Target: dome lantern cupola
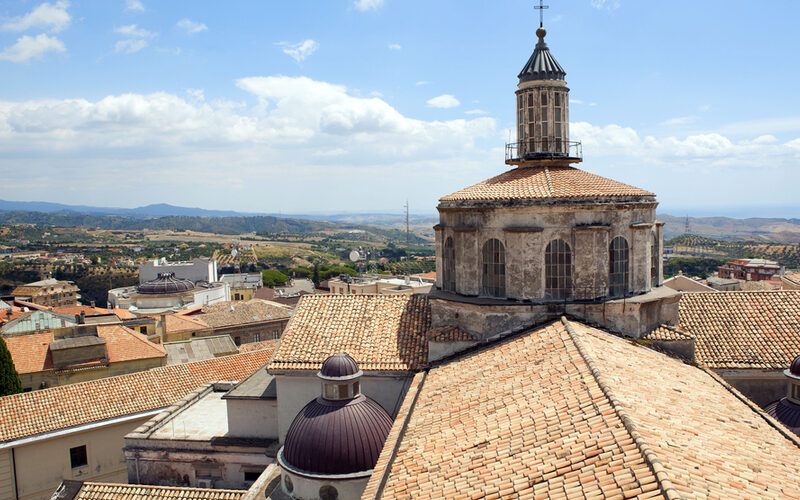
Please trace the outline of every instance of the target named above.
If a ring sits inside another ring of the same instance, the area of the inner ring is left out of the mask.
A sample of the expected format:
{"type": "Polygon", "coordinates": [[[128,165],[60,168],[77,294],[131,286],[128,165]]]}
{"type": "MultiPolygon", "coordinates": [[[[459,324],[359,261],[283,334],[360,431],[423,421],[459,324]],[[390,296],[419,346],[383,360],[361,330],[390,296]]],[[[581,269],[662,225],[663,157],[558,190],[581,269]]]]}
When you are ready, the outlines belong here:
{"type": "Polygon", "coordinates": [[[326,400],[333,401],[351,399],[360,394],[360,379],[363,373],[358,367],[354,359],[345,353],[333,355],[326,359],[317,375],[322,380],[322,392],[321,397],[326,400]]]}
{"type": "Polygon", "coordinates": [[[784,372],[788,382],[787,393],[786,397],[772,403],[765,408],[765,412],[780,422],[796,435],[800,436],[800,356],[797,356],[790,365],[784,372]]]}
{"type": "MultiPolygon", "coordinates": [[[[569,90],[566,86],[565,76],[566,72],[551,53],[544,39],[547,33],[540,18],[540,26],[536,31],[538,41],[532,54],[518,76],[517,105],[517,141],[506,146],[506,163],[524,167],[551,164],[566,164],[580,162],[582,154],[580,142],[569,142],[569,90]]],[[[536,6],[542,12],[547,6],[536,6]]]]}

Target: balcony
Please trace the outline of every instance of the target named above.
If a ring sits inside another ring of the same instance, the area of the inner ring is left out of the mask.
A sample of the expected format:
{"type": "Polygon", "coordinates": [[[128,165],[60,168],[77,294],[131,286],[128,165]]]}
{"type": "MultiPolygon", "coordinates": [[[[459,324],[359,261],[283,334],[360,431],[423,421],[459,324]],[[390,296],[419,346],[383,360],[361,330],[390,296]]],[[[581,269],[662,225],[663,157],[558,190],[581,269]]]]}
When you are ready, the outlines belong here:
{"type": "Polygon", "coordinates": [[[578,162],[582,161],[582,144],[578,141],[564,141],[560,139],[530,139],[506,144],[505,153],[505,160],[507,164],[514,164],[540,160],[567,160],[571,162],[578,162]]]}

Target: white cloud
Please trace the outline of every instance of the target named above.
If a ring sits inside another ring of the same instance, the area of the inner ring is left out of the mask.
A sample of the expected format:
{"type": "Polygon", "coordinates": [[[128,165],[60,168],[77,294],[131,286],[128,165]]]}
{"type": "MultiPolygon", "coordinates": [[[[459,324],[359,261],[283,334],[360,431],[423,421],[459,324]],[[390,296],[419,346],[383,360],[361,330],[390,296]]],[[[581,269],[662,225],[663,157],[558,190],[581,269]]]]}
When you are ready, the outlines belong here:
{"type": "Polygon", "coordinates": [[[120,53],[124,53],[131,54],[139,51],[148,46],[148,41],[143,39],[124,39],[126,40],[121,40],[115,43],[115,52],[120,53]]]}
{"type": "Polygon", "coordinates": [[[302,62],[311,55],[319,48],[319,44],[315,41],[311,39],[308,39],[301,42],[293,44],[286,42],[280,42],[276,45],[283,46],[282,51],[294,59],[298,62],[302,62]]]}
{"type": "Polygon", "coordinates": [[[137,27],[136,23],[115,28],[115,32],[130,37],[116,42],[114,47],[116,53],[124,53],[131,54],[139,51],[148,46],[149,42],[148,40],[154,38],[156,34],[145,29],[137,27]]]}
{"type": "Polygon", "coordinates": [[[620,0],[591,0],[592,7],[599,9],[614,10],[620,7],[620,0]]]}
{"type": "Polygon", "coordinates": [[[569,101],[570,104],[584,104],[584,101],[580,100],[581,99],[570,98],[569,101]]]}
{"type": "Polygon", "coordinates": [[[471,109],[473,110],[469,110],[465,111],[465,114],[470,115],[483,115],[487,114],[487,112],[483,110],[479,109],[471,109]]]}
{"type": "Polygon", "coordinates": [[[125,11],[130,12],[141,12],[145,11],[145,7],[140,0],[126,0],[125,4],[125,11]]]}
{"type": "Polygon", "coordinates": [[[697,116],[685,116],[683,117],[678,117],[666,120],[659,123],[659,125],[666,126],[672,126],[683,125],[691,123],[697,120],[697,116]]]}
{"type": "Polygon", "coordinates": [[[193,34],[208,30],[208,28],[205,24],[196,22],[191,20],[187,18],[183,18],[175,24],[179,28],[185,30],[189,34],[193,34]]]}
{"type": "Polygon", "coordinates": [[[18,17],[0,26],[3,30],[12,31],[25,31],[32,28],[41,28],[48,29],[52,32],[58,32],[66,28],[70,23],[71,17],[67,11],[70,2],[64,1],[59,1],[54,4],[46,3],[42,3],[30,12],[20,17],[18,17]]]}
{"type": "Polygon", "coordinates": [[[196,101],[201,101],[205,100],[204,91],[203,89],[199,89],[189,88],[185,90],[186,94],[196,101]]]}
{"type": "Polygon", "coordinates": [[[136,24],[127,25],[115,28],[115,32],[127,36],[142,38],[151,38],[155,36],[155,34],[147,30],[142,28],[138,28],[136,24]]]}
{"type": "Polygon", "coordinates": [[[448,94],[444,94],[439,96],[432,98],[426,101],[426,102],[429,107],[442,108],[451,108],[459,106],[460,102],[452,95],[448,94]]]}
{"type": "Polygon", "coordinates": [[[414,84],[417,86],[421,86],[428,85],[430,82],[422,80],[423,81],[418,81],[414,84]]]}
{"type": "Polygon", "coordinates": [[[35,37],[25,35],[17,39],[15,44],[6,48],[0,52],[0,60],[5,60],[18,63],[28,61],[33,58],[39,58],[48,52],[64,52],[66,49],[64,45],[59,39],[44,34],[40,34],[35,37]]]}
{"type": "Polygon", "coordinates": [[[354,3],[355,8],[360,11],[375,10],[383,6],[385,0],[355,0],[354,3]]]}
{"type": "Polygon", "coordinates": [[[388,45],[389,50],[400,51],[402,50],[402,45],[396,43],[392,43],[388,45]]]}

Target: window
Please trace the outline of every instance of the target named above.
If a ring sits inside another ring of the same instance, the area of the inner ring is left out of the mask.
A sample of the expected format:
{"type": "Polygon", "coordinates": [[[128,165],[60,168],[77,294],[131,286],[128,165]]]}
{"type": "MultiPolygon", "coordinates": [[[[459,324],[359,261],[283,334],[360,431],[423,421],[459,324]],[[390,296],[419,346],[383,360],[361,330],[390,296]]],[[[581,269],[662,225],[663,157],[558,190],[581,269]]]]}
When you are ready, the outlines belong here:
{"type": "Polygon", "coordinates": [[[272,339],[278,339],[280,335],[280,332],[276,330],[272,332],[272,339]]]}
{"type": "Polygon", "coordinates": [[[490,297],[505,297],[505,253],[503,244],[498,239],[490,239],[484,244],[482,254],[482,281],[481,294],[490,297]]]}
{"type": "Polygon", "coordinates": [[[85,466],[88,464],[88,460],[86,444],[80,446],[69,449],[70,456],[71,468],[73,469],[85,466]]]}
{"type": "Polygon", "coordinates": [[[349,388],[348,384],[338,384],[338,395],[339,399],[345,399],[349,397],[349,388]]]}
{"type": "Polygon", "coordinates": [[[455,255],[453,239],[451,236],[446,238],[443,251],[443,277],[442,286],[445,291],[455,291],[455,255]]]}
{"type": "Polygon", "coordinates": [[[356,381],[353,385],[353,395],[354,397],[360,393],[360,382],[356,381]]]}
{"type": "Polygon", "coordinates": [[[235,344],[237,346],[241,345],[241,339],[240,337],[236,337],[234,338],[235,344]]]}
{"type": "Polygon", "coordinates": [[[254,333],[253,338],[253,342],[259,342],[260,340],[260,333],[254,333]]]}
{"type": "Polygon", "coordinates": [[[657,286],[659,281],[658,276],[660,253],[659,249],[658,240],[654,231],[651,235],[651,286],[657,286]]]}
{"type": "Polygon", "coordinates": [[[290,493],[293,491],[293,483],[290,477],[291,476],[285,475],[284,478],[284,485],[286,490],[290,493]]]}
{"type": "Polygon", "coordinates": [[[244,471],[244,481],[247,482],[255,482],[260,476],[263,471],[244,471]]]}
{"type": "Polygon", "coordinates": [[[545,152],[549,150],[548,141],[549,130],[548,129],[548,113],[547,104],[548,102],[547,93],[543,91],[540,98],[541,114],[541,141],[539,151],[545,152]]]}
{"type": "Polygon", "coordinates": [[[629,248],[626,239],[622,237],[617,237],[612,240],[609,250],[609,296],[616,297],[624,296],[628,290],[628,276],[629,248]]]}
{"type": "Polygon", "coordinates": [[[321,500],[338,500],[338,492],[336,488],[330,485],[325,485],[319,488],[319,496],[321,500]]]}
{"type": "Polygon", "coordinates": [[[560,238],[552,241],[547,245],[545,255],[545,294],[546,298],[555,299],[565,299],[571,297],[572,293],[571,270],[571,250],[568,244],[560,238]]]}
{"type": "Polygon", "coordinates": [[[335,385],[333,384],[326,384],[328,383],[324,384],[324,398],[327,399],[332,400],[336,399],[335,388],[334,390],[335,385]]]}

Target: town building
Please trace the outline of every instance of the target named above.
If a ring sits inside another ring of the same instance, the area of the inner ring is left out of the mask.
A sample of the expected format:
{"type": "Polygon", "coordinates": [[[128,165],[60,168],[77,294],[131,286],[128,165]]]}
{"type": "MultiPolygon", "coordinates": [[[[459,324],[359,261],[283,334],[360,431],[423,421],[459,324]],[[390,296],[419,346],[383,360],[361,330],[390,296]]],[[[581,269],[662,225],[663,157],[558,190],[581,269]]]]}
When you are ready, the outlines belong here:
{"type": "Polygon", "coordinates": [[[752,281],[773,280],[779,277],[784,271],[783,267],[777,262],[763,259],[735,259],[718,268],[718,277],[723,278],[734,279],[746,281],[752,281]]]}
{"type": "Polygon", "coordinates": [[[706,281],[708,285],[718,291],[740,291],[742,288],[742,282],[737,279],[727,278],[723,278],[716,276],[709,276],[706,281]]]}
{"type": "Polygon", "coordinates": [[[434,285],[435,280],[406,276],[395,277],[376,274],[354,277],[343,273],[337,278],[329,279],[328,284],[331,294],[374,294],[397,295],[427,294],[434,285]]]}
{"type": "Polygon", "coordinates": [[[125,287],[109,290],[108,295],[109,306],[113,308],[121,308],[133,311],[138,315],[154,314],[183,309],[196,305],[206,305],[230,300],[230,288],[227,283],[199,281],[194,282],[189,279],[179,278],[172,273],[163,273],[156,278],[145,282],[137,286],[125,287]]]}
{"type": "Polygon", "coordinates": [[[143,371],[166,365],[167,355],[163,347],[148,341],[145,336],[120,324],[93,325],[89,324],[78,324],[73,326],[49,329],[44,331],[3,336],[25,391],[38,390],[46,388],[143,371]]]}
{"type": "Polygon", "coordinates": [[[78,287],[71,282],[58,280],[50,278],[16,287],[12,292],[15,299],[31,302],[39,305],[52,307],[77,305],[80,297],[78,287]]]}
{"type": "Polygon", "coordinates": [[[216,261],[203,257],[187,261],[169,262],[164,258],[147,261],[143,263],[139,266],[139,276],[140,284],[155,280],[161,275],[166,274],[173,274],[177,279],[188,280],[194,283],[201,282],[213,283],[219,281],[216,261]]]}
{"type": "Polygon", "coordinates": [[[192,316],[211,327],[214,335],[230,335],[237,346],[248,343],[276,339],[280,338],[292,314],[291,308],[273,302],[257,299],[253,299],[246,302],[224,302],[203,307],[202,313],[192,316]]]}
{"type": "Polygon", "coordinates": [[[188,341],[197,338],[205,337],[213,335],[213,329],[199,317],[193,315],[185,314],[181,312],[176,313],[155,315],[150,316],[156,321],[154,331],[147,337],[152,341],[164,343],[168,343],[188,341]]]}
{"type": "Polygon", "coordinates": [[[126,482],[127,468],[123,451],[125,435],[205,383],[220,380],[243,380],[265,364],[273,354],[272,348],[199,362],[167,366],[146,371],[13,395],[0,398],[0,498],[26,500],[50,499],[62,480],[126,482]]]}
{"type": "Polygon", "coordinates": [[[681,274],[679,274],[663,281],[664,286],[680,292],[697,292],[701,293],[716,292],[717,290],[705,284],[699,279],[694,279],[681,274]]]}
{"type": "Polygon", "coordinates": [[[263,275],[259,272],[250,273],[224,274],[220,276],[220,281],[229,284],[231,291],[231,296],[233,301],[247,301],[255,298],[256,291],[263,287],[263,275]]]}

